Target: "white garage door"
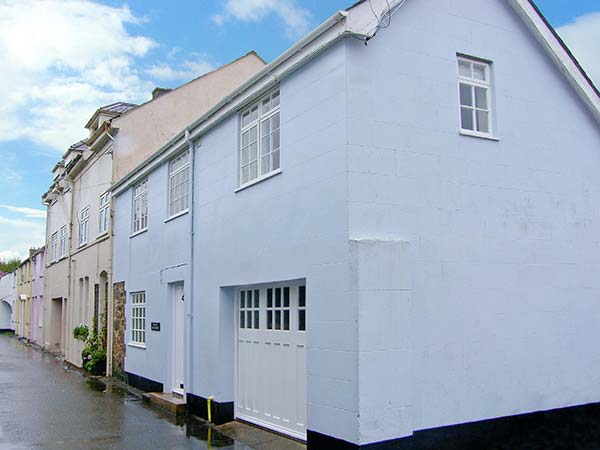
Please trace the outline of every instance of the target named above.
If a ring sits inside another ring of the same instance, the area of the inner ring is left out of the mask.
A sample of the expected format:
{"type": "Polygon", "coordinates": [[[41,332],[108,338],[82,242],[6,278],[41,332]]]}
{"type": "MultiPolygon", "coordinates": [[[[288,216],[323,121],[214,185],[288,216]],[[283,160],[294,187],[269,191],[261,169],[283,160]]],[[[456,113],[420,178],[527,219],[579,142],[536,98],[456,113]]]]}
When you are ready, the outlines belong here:
{"type": "Polygon", "coordinates": [[[238,334],[236,400],[236,417],[302,439],[306,439],[306,294],[304,284],[294,283],[285,283],[241,289],[237,293],[237,324],[238,334]]]}

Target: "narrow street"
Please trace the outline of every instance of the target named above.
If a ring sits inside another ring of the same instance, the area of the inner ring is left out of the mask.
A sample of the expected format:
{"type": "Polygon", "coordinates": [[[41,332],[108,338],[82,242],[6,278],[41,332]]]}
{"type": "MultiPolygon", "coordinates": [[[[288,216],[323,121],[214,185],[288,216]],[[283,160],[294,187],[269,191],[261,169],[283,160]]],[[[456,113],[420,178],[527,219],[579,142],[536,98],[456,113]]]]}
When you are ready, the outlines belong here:
{"type": "Polygon", "coordinates": [[[61,361],[21,343],[12,336],[0,334],[0,450],[43,449],[193,449],[253,450],[248,447],[238,443],[211,430],[211,442],[207,443],[208,428],[202,423],[193,419],[179,423],[170,415],[147,405],[137,397],[113,386],[108,388],[73,371],[64,368],[61,361]]]}

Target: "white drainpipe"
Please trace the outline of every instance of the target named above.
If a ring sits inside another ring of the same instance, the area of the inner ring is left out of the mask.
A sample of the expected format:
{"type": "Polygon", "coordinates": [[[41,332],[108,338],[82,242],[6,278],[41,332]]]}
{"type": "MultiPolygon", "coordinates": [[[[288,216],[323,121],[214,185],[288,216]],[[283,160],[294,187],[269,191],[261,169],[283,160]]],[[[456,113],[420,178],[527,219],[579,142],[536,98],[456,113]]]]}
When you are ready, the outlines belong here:
{"type": "Polygon", "coordinates": [[[194,202],[195,160],[195,147],[193,142],[190,137],[190,133],[187,128],[185,131],[185,139],[189,148],[190,158],[190,197],[189,204],[190,237],[188,271],[188,292],[189,298],[185,298],[185,311],[186,315],[185,326],[185,368],[185,393],[189,392],[192,386],[193,360],[193,327],[194,283],[193,279],[194,253],[194,215],[195,211],[194,202]]]}

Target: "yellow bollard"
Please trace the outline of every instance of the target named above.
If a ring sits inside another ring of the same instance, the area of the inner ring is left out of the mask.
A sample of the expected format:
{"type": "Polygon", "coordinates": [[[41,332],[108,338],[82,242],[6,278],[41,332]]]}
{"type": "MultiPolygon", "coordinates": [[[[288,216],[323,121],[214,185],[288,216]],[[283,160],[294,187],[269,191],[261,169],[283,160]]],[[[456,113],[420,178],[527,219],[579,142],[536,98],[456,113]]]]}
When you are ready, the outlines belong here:
{"type": "Polygon", "coordinates": [[[212,423],[212,416],[211,405],[212,401],[214,398],[213,396],[209,396],[207,399],[207,404],[208,418],[208,422],[211,423],[212,423]]]}
{"type": "Polygon", "coordinates": [[[207,444],[208,450],[211,450],[211,434],[212,428],[210,424],[212,423],[212,412],[211,407],[212,401],[214,398],[213,396],[209,396],[207,399],[207,414],[209,425],[207,437],[207,444]]]}

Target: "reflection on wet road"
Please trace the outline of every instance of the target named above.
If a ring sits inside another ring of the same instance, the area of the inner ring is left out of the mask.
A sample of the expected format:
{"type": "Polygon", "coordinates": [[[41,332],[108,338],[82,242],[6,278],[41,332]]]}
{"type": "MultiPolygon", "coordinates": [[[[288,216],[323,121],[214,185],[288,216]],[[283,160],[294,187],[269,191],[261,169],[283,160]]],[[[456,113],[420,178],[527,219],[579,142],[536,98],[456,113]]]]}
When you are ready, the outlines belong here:
{"type": "Polygon", "coordinates": [[[61,361],[21,343],[15,337],[0,334],[0,450],[41,449],[202,449],[247,450],[251,449],[211,430],[208,443],[209,428],[202,422],[192,418],[177,420],[171,415],[146,405],[136,396],[117,386],[104,384],[63,367],[61,361]]]}

